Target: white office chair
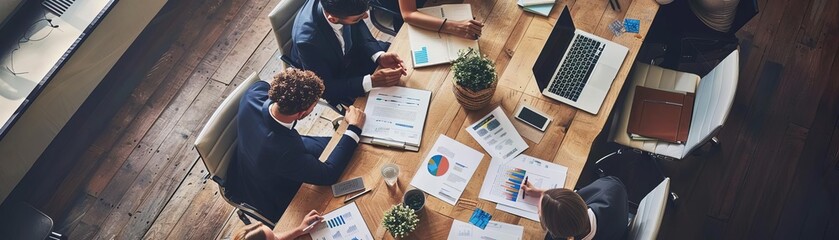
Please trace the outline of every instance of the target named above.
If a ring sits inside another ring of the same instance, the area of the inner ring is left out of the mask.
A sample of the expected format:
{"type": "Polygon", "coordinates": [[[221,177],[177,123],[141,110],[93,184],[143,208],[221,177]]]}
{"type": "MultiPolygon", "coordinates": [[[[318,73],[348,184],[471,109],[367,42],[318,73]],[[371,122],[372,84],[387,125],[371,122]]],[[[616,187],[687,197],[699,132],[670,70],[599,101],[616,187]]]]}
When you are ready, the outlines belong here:
{"type": "Polygon", "coordinates": [[[221,104],[213,114],[197,137],[194,145],[210,174],[212,179],[219,185],[221,195],[226,201],[237,209],[237,213],[240,219],[247,224],[251,224],[245,215],[247,215],[262,222],[271,228],[274,228],[274,223],[263,216],[252,207],[245,203],[236,202],[230,199],[225,188],[225,180],[230,160],[236,152],[236,140],[238,135],[237,126],[237,114],[240,100],[249,87],[255,82],[259,80],[257,73],[253,73],[240,84],[221,104]]]}
{"type": "Polygon", "coordinates": [[[295,18],[302,7],[308,0],[282,0],[271,12],[268,16],[277,40],[279,46],[279,50],[283,64],[282,68],[293,67],[300,67],[297,63],[293,63],[287,54],[290,54],[291,45],[291,33],[295,18]]]}
{"type": "Polygon", "coordinates": [[[616,117],[611,128],[609,139],[619,144],[654,154],[677,159],[681,159],[711,140],[723,125],[731,109],[737,85],[739,72],[739,50],[735,49],[709,73],[700,79],[699,76],[689,73],[681,72],[641,63],[635,63],[632,70],[630,82],[622,109],[615,112],[616,117]],[[678,144],[654,140],[646,141],[634,140],[629,137],[627,130],[631,107],[636,86],[642,86],[667,90],[695,92],[696,96],[688,138],[684,144],[678,144]]]}
{"type": "Polygon", "coordinates": [[[670,182],[670,178],[665,178],[660,184],[643,198],[640,203],[636,214],[630,224],[629,234],[626,239],[633,240],[651,240],[656,239],[661,225],[667,203],[670,182]]]}

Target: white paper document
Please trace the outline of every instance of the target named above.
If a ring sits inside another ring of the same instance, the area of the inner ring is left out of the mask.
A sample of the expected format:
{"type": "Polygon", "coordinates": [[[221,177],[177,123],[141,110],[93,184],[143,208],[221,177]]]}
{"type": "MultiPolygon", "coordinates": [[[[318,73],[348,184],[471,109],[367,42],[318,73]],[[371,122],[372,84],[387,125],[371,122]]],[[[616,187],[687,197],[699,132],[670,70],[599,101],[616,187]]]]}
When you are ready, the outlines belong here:
{"type": "Polygon", "coordinates": [[[484,149],[488,153],[494,158],[507,159],[512,159],[529,147],[522,137],[518,133],[500,106],[475,123],[466,128],[467,131],[484,149]]]}
{"type": "Polygon", "coordinates": [[[402,87],[375,88],[370,91],[365,109],[366,119],[361,138],[361,142],[380,145],[414,151],[418,151],[422,138],[423,129],[431,97],[430,91],[402,87]]]}
{"type": "MultiPolygon", "coordinates": [[[[467,49],[470,47],[478,51],[478,44],[477,40],[472,40],[420,28],[407,24],[411,49],[411,54],[414,66],[419,67],[429,66],[439,64],[448,63],[454,60],[458,57],[458,51],[462,49],[467,49]]],[[[438,6],[417,9],[422,13],[441,18],[445,18],[449,21],[473,20],[470,4],[447,4],[438,6]]]]}
{"type": "Polygon", "coordinates": [[[525,196],[524,191],[520,188],[526,181],[538,188],[545,189],[559,188],[564,187],[565,180],[567,173],[567,167],[542,160],[522,154],[511,160],[505,160],[494,158],[491,161],[485,177],[479,194],[479,198],[498,203],[497,209],[527,218],[538,222],[538,202],[539,198],[534,196],[525,196]],[[506,207],[515,208],[510,209],[506,207]]]}
{"type": "Polygon", "coordinates": [[[423,158],[411,182],[412,185],[449,204],[454,205],[461,196],[473,174],[479,165],[484,155],[480,152],[458,142],[442,134],[437,140],[425,158],[423,158]]]}
{"type": "Polygon", "coordinates": [[[524,228],[521,226],[495,221],[490,221],[487,225],[485,229],[481,229],[476,226],[458,220],[454,220],[449,234],[447,239],[462,240],[468,240],[476,239],[487,240],[518,240],[522,239],[524,228]]]}
{"type": "Polygon", "coordinates": [[[320,224],[310,233],[313,240],[335,240],[346,239],[369,240],[374,240],[355,202],[353,202],[324,215],[323,216],[325,222],[320,224]]]}

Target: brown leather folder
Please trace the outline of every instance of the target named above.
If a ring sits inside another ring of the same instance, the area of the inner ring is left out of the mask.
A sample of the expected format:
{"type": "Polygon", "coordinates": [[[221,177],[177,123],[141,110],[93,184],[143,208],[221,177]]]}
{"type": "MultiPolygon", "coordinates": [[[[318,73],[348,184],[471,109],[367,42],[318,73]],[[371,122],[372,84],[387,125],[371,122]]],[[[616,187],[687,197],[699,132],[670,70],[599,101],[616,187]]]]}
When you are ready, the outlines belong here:
{"type": "Polygon", "coordinates": [[[694,93],[677,92],[655,89],[641,86],[637,86],[635,92],[628,124],[628,133],[675,143],[683,143],[687,140],[695,97],[694,93]]]}

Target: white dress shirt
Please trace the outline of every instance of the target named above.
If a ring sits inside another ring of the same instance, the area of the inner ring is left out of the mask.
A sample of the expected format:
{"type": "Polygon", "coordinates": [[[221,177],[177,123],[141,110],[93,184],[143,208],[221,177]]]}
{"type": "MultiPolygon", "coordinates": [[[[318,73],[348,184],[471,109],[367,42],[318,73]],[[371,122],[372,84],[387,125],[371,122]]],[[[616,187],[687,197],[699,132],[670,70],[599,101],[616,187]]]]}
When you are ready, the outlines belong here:
{"type": "Polygon", "coordinates": [[[590,225],[591,227],[590,231],[586,236],[581,239],[583,240],[590,240],[594,238],[597,228],[596,219],[596,215],[590,208],[587,210],[590,221],[590,225]]]}

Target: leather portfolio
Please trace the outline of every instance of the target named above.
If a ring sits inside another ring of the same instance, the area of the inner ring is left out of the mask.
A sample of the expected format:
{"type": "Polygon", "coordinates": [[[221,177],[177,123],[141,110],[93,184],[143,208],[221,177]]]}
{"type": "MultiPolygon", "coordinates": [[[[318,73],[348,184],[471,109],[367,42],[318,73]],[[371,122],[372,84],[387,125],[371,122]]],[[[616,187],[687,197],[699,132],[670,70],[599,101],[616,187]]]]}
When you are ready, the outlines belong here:
{"type": "Polygon", "coordinates": [[[636,86],[635,92],[628,124],[628,132],[632,135],[638,135],[646,139],[650,138],[670,142],[679,143],[683,143],[687,140],[695,97],[695,93],[668,91],[640,86],[636,86]]]}

